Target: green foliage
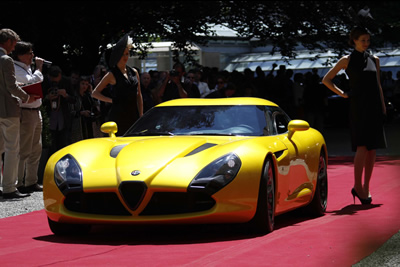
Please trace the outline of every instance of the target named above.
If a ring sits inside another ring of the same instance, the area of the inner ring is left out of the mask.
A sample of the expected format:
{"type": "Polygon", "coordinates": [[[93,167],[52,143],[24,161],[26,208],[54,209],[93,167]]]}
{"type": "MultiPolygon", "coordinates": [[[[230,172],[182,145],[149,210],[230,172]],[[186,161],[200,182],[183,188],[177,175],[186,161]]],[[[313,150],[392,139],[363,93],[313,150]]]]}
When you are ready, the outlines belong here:
{"type": "Polygon", "coordinates": [[[163,41],[173,41],[176,48],[185,53],[189,62],[193,59],[192,51],[187,49],[187,44],[206,44],[214,35],[210,28],[211,24],[222,24],[236,30],[243,39],[255,40],[254,45],[259,46],[269,44],[284,55],[292,57],[296,57],[296,45],[301,44],[308,49],[322,49],[327,46],[340,54],[347,48],[347,34],[354,25],[354,17],[349,10],[356,12],[366,6],[370,7],[371,13],[375,20],[373,43],[376,47],[389,44],[398,45],[400,41],[400,24],[398,18],[400,11],[400,2],[396,1],[188,1],[95,1],[59,1],[55,4],[47,1],[37,1],[33,4],[27,1],[6,1],[1,4],[10,11],[3,13],[0,19],[0,26],[14,29],[23,39],[35,43],[35,55],[51,60],[64,69],[69,69],[78,65],[83,73],[91,73],[108,44],[117,42],[125,33],[132,32],[137,54],[146,58],[149,42],[156,40],[163,41]]]}

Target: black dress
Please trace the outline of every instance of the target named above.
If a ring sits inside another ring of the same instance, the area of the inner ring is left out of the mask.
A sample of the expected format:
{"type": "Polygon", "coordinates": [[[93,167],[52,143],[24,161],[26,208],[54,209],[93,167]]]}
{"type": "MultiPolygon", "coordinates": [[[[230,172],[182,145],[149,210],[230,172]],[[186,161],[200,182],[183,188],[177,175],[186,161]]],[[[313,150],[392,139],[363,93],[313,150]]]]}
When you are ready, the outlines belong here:
{"type": "Polygon", "coordinates": [[[384,129],[384,120],[381,97],[378,85],[376,62],[374,57],[366,52],[362,53],[356,50],[351,53],[348,66],[346,72],[349,78],[349,84],[350,90],[349,94],[350,102],[350,126],[351,132],[352,150],[355,152],[358,146],[365,146],[369,150],[382,148],[386,148],[386,141],[384,129]]]}
{"type": "Polygon", "coordinates": [[[133,124],[139,117],[139,114],[137,104],[137,100],[138,80],[136,75],[133,69],[127,66],[126,65],[127,70],[128,80],[118,68],[119,67],[115,67],[111,70],[116,80],[116,84],[112,86],[111,93],[112,100],[113,102],[109,113],[108,120],[116,122],[118,127],[118,131],[116,135],[120,136],[124,134],[133,124]]]}

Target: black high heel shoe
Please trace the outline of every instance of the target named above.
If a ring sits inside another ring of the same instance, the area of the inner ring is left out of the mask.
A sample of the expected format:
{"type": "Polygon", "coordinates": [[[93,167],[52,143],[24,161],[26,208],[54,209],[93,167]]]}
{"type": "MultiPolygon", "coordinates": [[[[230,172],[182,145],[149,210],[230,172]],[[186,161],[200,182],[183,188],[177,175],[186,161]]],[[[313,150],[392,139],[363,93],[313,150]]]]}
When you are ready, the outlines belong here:
{"type": "Polygon", "coordinates": [[[365,198],[361,198],[356,191],[355,188],[352,188],[351,193],[353,196],[353,201],[355,205],[355,197],[357,197],[361,203],[361,204],[366,205],[367,205],[372,203],[372,199],[371,197],[365,198]]]}

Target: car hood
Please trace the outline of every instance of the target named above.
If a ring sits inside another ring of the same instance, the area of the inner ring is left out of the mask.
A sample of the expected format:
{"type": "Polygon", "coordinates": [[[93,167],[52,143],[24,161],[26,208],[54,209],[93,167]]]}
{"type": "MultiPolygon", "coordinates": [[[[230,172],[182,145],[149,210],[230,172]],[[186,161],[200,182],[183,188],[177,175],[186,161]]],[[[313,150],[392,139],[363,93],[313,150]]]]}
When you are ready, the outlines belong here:
{"type": "MultiPolygon", "coordinates": [[[[258,137],[216,137],[182,136],[172,136],[170,137],[152,137],[140,138],[136,137],[122,138],[104,138],[85,140],[74,144],[58,152],[54,161],[66,154],[71,154],[77,161],[82,168],[84,188],[89,189],[94,189],[99,187],[116,186],[124,181],[144,181],[148,186],[159,187],[179,187],[186,188],[190,182],[200,170],[216,159],[229,153],[233,152],[239,155],[249,153],[253,150],[259,150],[259,142],[255,141],[258,137]]],[[[275,142],[266,142],[274,146],[271,150],[284,149],[283,144],[274,138],[275,142]]],[[[266,139],[273,137],[260,137],[266,139]]]]}
{"type": "MultiPolygon", "coordinates": [[[[180,171],[184,171],[184,169],[192,168],[189,163],[194,160],[186,158],[196,154],[196,149],[205,151],[205,149],[214,147],[218,144],[208,142],[208,140],[204,138],[176,137],[162,137],[158,138],[145,139],[132,142],[123,147],[116,157],[116,163],[118,175],[122,179],[132,180],[132,171],[139,171],[141,175],[137,175],[137,179],[142,179],[142,177],[150,177],[160,173],[160,171],[179,163],[174,162],[179,161],[183,164],[179,167],[180,171]]],[[[199,161],[198,157],[195,161],[199,161]]]]}

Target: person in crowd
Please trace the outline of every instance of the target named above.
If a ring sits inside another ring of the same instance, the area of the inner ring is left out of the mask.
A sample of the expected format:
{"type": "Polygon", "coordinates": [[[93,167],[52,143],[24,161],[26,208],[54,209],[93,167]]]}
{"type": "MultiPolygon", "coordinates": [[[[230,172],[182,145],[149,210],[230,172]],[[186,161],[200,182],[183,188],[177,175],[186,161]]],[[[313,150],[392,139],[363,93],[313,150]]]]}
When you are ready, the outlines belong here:
{"type": "Polygon", "coordinates": [[[52,65],[49,69],[47,74],[44,78],[43,87],[44,97],[43,104],[46,108],[49,119],[49,127],[51,134],[52,143],[50,149],[51,154],[71,143],[70,137],[71,123],[71,118],[69,106],[75,104],[76,98],[72,90],[70,80],[64,76],[60,66],[52,65]]]}
{"type": "Polygon", "coordinates": [[[193,71],[194,75],[194,81],[193,83],[198,87],[201,99],[202,98],[204,98],[210,91],[209,87],[207,83],[203,81],[203,73],[201,69],[197,69],[193,71]]]}
{"type": "Polygon", "coordinates": [[[92,93],[92,88],[90,82],[90,77],[82,76],[79,83],[79,90],[75,91],[76,97],[76,101],[74,105],[71,105],[71,114],[72,118],[71,129],[71,142],[74,143],[81,140],[95,137],[99,137],[99,134],[96,134],[96,129],[101,127],[97,123],[97,119],[100,115],[100,111],[94,100],[91,95],[92,93]]]}
{"type": "MultiPolygon", "coordinates": [[[[97,86],[100,82],[107,72],[107,68],[103,65],[96,65],[91,76],[90,83],[92,88],[96,88],[97,86]]],[[[101,115],[98,119],[98,124],[101,124],[100,125],[105,122],[112,104],[96,99],[92,100],[96,101],[101,113],[101,115]]],[[[102,91],[102,95],[104,95],[108,97],[111,97],[111,90],[110,85],[106,86],[102,91]]]]}
{"type": "Polygon", "coordinates": [[[26,194],[19,192],[16,186],[18,175],[20,132],[20,117],[21,113],[17,98],[21,99],[21,102],[30,104],[35,101],[38,95],[30,94],[26,93],[18,84],[15,77],[15,72],[14,61],[9,55],[15,48],[17,41],[21,41],[19,35],[11,29],[5,28],[0,30],[0,155],[4,153],[4,167],[0,156],[0,164],[3,168],[2,176],[2,190],[0,193],[4,199],[12,199],[28,197],[31,194],[26,194]]]}
{"type": "Polygon", "coordinates": [[[254,91],[255,95],[264,98],[266,98],[268,88],[266,76],[264,72],[260,66],[257,66],[255,71],[256,75],[256,76],[254,79],[254,91]]]}
{"type": "Polygon", "coordinates": [[[213,98],[217,95],[219,95],[223,96],[224,95],[223,93],[226,86],[226,82],[224,77],[221,74],[218,78],[214,89],[210,90],[210,93],[205,96],[207,98],[213,98]]]}
{"type": "Polygon", "coordinates": [[[295,109],[295,117],[299,119],[304,119],[304,75],[301,73],[296,73],[295,75],[294,73],[293,92],[293,101],[295,109]]]}
{"type": "Polygon", "coordinates": [[[249,85],[245,85],[242,87],[244,87],[241,91],[244,93],[239,96],[248,97],[256,97],[258,96],[257,91],[253,86],[249,85]]]}
{"type": "Polygon", "coordinates": [[[254,88],[255,88],[255,72],[253,71],[249,68],[245,68],[243,72],[243,78],[237,81],[234,81],[235,86],[236,86],[239,88],[244,88],[244,86],[250,86],[254,88]]]}
{"type": "Polygon", "coordinates": [[[185,80],[184,81],[184,88],[187,93],[189,98],[200,98],[201,96],[198,86],[195,83],[195,72],[192,70],[190,70],[186,76],[185,80]]]}
{"type": "Polygon", "coordinates": [[[69,76],[70,78],[72,91],[79,91],[80,83],[80,74],[79,70],[75,69],[73,69],[70,74],[69,76]]]}
{"type": "Polygon", "coordinates": [[[105,66],[103,65],[96,65],[94,69],[92,74],[90,78],[90,82],[93,88],[95,88],[100,82],[104,76],[107,72],[107,70],[105,66]]]}
{"type": "Polygon", "coordinates": [[[336,64],[324,77],[322,81],[328,88],[338,95],[346,98],[350,98],[350,125],[352,137],[352,149],[356,152],[354,160],[354,186],[351,191],[353,198],[357,197],[362,204],[369,204],[373,201],[370,191],[370,182],[376,158],[376,149],[381,148],[386,148],[386,140],[384,130],[384,121],[383,119],[386,114],[386,109],[384,101],[383,92],[380,81],[380,67],[379,58],[368,53],[367,50],[370,44],[371,35],[366,27],[358,26],[350,31],[349,42],[354,48],[352,53],[341,58],[336,64]],[[332,82],[336,75],[343,68],[349,78],[350,92],[347,93],[332,82]],[[364,172],[364,182],[362,178],[364,172]]]}
{"type": "Polygon", "coordinates": [[[382,77],[382,88],[384,97],[387,103],[392,101],[395,85],[395,80],[393,79],[393,75],[392,71],[388,71],[386,72],[382,72],[385,73],[381,75],[382,77]]]}
{"type": "Polygon", "coordinates": [[[276,68],[279,66],[275,63],[273,63],[271,69],[266,76],[265,81],[266,79],[266,86],[264,92],[260,92],[260,96],[265,99],[269,100],[274,101],[274,96],[273,98],[274,92],[274,81],[275,77],[274,72],[276,68]]]}
{"type": "Polygon", "coordinates": [[[293,83],[294,83],[292,79],[294,72],[292,69],[287,69],[285,73],[285,76],[283,86],[284,94],[284,98],[283,102],[281,106],[289,115],[289,116],[293,116],[295,114],[295,110],[293,100],[294,100],[293,93],[293,83]]]}
{"type": "Polygon", "coordinates": [[[395,115],[399,116],[400,108],[400,72],[399,70],[396,74],[396,79],[393,94],[393,103],[394,107],[397,112],[397,114],[395,115]]]}
{"type": "Polygon", "coordinates": [[[270,96],[272,101],[281,106],[283,106],[285,100],[286,88],[286,66],[284,65],[280,65],[278,71],[277,69],[276,74],[273,79],[273,84],[270,96]]]}
{"type": "Polygon", "coordinates": [[[149,73],[151,80],[150,84],[150,88],[157,88],[159,86],[161,71],[153,70],[151,70],[147,73],[149,73]]]}
{"type": "Polygon", "coordinates": [[[101,81],[93,91],[92,96],[97,99],[108,103],[112,103],[108,116],[108,120],[116,122],[118,127],[117,135],[123,135],[132,125],[137,119],[143,115],[143,100],[141,92],[139,74],[137,70],[128,66],[127,62],[129,58],[132,41],[127,33],[124,37],[119,40],[112,50],[109,63],[111,70],[107,72],[101,81]],[[108,85],[112,85],[111,98],[101,93],[108,85]]]}
{"type": "Polygon", "coordinates": [[[236,87],[235,83],[229,82],[225,85],[227,86],[222,87],[219,89],[207,95],[206,98],[220,98],[233,97],[237,96],[236,87]]]}
{"type": "MultiPolygon", "coordinates": [[[[42,149],[42,117],[40,109],[42,102],[42,98],[37,98],[34,102],[27,104],[20,101],[19,106],[21,107],[20,124],[20,158],[18,170],[18,176],[17,189],[23,193],[29,193],[37,191],[43,191],[42,187],[38,184],[38,170],[42,149]]],[[[14,61],[15,73],[17,82],[27,85],[39,83],[43,82],[44,77],[42,73],[43,63],[43,59],[36,57],[34,60],[33,45],[32,43],[20,41],[16,45],[15,49],[12,54],[14,61]],[[31,66],[34,61],[36,68],[33,72],[31,66]]]]}
{"type": "Polygon", "coordinates": [[[230,84],[229,82],[225,88],[224,93],[224,97],[236,97],[238,96],[237,92],[237,88],[235,84],[231,83],[230,84]]]}
{"type": "Polygon", "coordinates": [[[317,72],[317,69],[313,68],[311,72],[307,72],[305,75],[305,86],[304,90],[305,112],[306,119],[312,128],[313,127],[323,133],[324,127],[324,119],[326,107],[326,87],[321,83],[321,79],[317,72]]]}
{"type": "Polygon", "coordinates": [[[174,64],[172,71],[168,72],[160,87],[157,94],[160,102],[162,102],[174,99],[183,98],[188,98],[188,92],[184,88],[184,84],[183,78],[185,74],[185,68],[183,64],[179,62],[174,64]]]}
{"type": "Polygon", "coordinates": [[[211,92],[216,87],[218,78],[222,75],[217,67],[211,67],[213,68],[205,67],[203,69],[205,77],[206,75],[207,77],[207,82],[210,89],[211,92]]]}
{"type": "Polygon", "coordinates": [[[152,77],[151,76],[148,72],[145,72],[140,75],[141,79],[141,83],[140,85],[142,93],[143,101],[143,111],[145,112],[155,106],[156,102],[155,103],[156,95],[154,84],[152,81],[152,77]]]}

